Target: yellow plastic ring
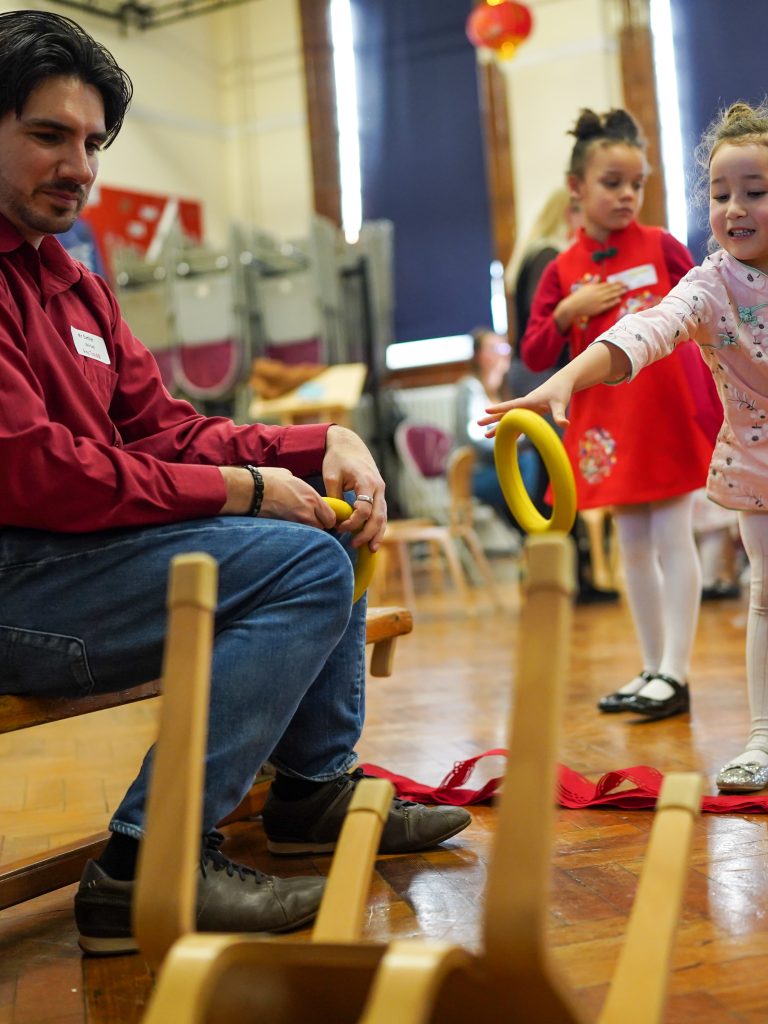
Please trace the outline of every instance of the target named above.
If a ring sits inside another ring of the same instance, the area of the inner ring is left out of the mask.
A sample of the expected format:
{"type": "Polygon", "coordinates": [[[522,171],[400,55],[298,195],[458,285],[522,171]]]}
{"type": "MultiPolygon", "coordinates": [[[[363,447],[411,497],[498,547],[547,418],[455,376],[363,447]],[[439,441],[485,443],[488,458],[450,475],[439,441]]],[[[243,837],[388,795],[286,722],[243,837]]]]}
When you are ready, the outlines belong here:
{"type": "Polygon", "coordinates": [[[528,409],[514,409],[506,413],[498,425],[494,450],[496,469],[504,496],[514,517],[527,533],[542,533],[554,531],[570,532],[576,513],[576,486],[571,465],[561,441],[553,427],[540,415],[528,409]],[[548,473],[554,496],[552,514],[548,519],[541,515],[532,502],[523,482],[518,462],[517,441],[521,433],[528,437],[540,454],[548,473]]]}
{"type": "MultiPolygon", "coordinates": [[[[356,603],[369,587],[375,569],[376,559],[376,553],[372,552],[368,546],[364,545],[357,550],[357,559],[354,577],[355,584],[353,595],[353,603],[356,603]]],[[[336,515],[337,523],[345,522],[352,514],[353,508],[345,500],[329,497],[324,498],[336,515]]]]}

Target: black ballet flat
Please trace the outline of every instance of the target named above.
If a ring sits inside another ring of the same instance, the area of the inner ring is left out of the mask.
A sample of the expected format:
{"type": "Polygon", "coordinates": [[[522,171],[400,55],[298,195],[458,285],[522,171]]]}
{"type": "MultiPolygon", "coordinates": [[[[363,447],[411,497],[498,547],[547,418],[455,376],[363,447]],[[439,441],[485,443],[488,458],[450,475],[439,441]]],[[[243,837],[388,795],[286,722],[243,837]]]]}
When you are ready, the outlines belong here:
{"type": "Polygon", "coordinates": [[[662,673],[654,673],[652,678],[659,679],[668,684],[675,691],[666,699],[657,699],[634,695],[628,703],[626,710],[641,715],[644,721],[655,721],[686,713],[690,710],[690,702],[689,689],[687,683],[681,683],[672,677],[662,673]]]}
{"type": "MultiPolygon", "coordinates": [[[[623,694],[619,690],[603,697],[597,702],[597,706],[600,711],[604,713],[615,713],[633,710],[630,703],[637,694],[623,694]]],[[[643,679],[645,683],[649,682],[655,677],[653,673],[643,669],[638,675],[643,679]]]]}

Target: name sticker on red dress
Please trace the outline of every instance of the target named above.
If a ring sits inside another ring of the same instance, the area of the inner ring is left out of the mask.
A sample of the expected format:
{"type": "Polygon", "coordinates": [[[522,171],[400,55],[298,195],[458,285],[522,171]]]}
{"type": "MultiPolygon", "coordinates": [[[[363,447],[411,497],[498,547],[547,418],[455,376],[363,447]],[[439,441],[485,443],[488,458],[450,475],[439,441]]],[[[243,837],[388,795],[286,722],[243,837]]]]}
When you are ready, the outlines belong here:
{"type": "Polygon", "coordinates": [[[658,283],[658,277],[655,265],[649,263],[632,267],[610,275],[605,279],[609,282],[613,282],[617,281],[623,283],[630,291],[658,283]]]}

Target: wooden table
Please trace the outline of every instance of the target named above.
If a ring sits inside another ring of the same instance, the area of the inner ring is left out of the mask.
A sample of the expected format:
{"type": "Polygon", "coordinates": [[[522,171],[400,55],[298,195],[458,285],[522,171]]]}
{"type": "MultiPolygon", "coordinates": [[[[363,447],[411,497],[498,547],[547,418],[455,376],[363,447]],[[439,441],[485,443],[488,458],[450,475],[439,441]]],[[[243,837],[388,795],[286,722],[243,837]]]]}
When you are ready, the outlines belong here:
{"type": "Polygon", "coordinates": [[[255,422],[276,420],[284,424],[333,421],[347,426],[352,411],[359,403],[367,372],[367,365],[362,363],[332,365],[321,372],[318,376],[304,383],[297,388],[275,399],[255,398],[249,407],[249,418],[255,422]]]}

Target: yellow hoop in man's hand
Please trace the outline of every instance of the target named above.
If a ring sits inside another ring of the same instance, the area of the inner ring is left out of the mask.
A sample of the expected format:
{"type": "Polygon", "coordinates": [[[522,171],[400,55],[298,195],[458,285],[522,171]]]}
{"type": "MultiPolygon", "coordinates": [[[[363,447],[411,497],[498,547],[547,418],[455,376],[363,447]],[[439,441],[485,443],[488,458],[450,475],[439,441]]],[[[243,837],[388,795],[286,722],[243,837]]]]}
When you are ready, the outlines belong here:
{"type": "MultiPolygon", "coordinates": [[[[353,595],[353,603],[356,603],[369,587],[375,569],[376,555],[366,544],[360,548],[356,549],[358,553],[354,578],[355,583],[353,595]]],[[[353,508],[345,500],[329,497],[324,498],[336,515],[337,523],[345,522],[352,514],[353,508]]]]}
{"type": "Polygon", "coordinates": [[[569,532],[573,525],[576,512],[576,486],[571,465],[561,441],[553,427],[540,415],[528,409],[512,409],[504,415],[497,428],[494,451],[496,469],[504,496],[514,517],[527,533],[541,533],[555,531],[569,532]],[[521,434],[525,435],[537,449],[547,469],[553,493],[553,508],[550,518],[543,517],[532,503],[522,479],[518,462],[517,441],[521,434]]]}

